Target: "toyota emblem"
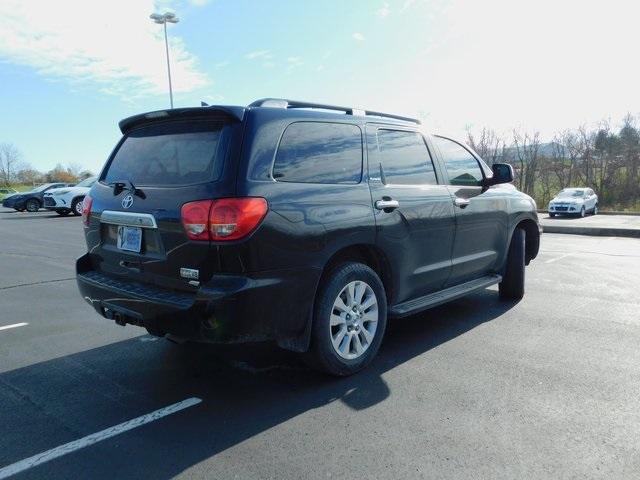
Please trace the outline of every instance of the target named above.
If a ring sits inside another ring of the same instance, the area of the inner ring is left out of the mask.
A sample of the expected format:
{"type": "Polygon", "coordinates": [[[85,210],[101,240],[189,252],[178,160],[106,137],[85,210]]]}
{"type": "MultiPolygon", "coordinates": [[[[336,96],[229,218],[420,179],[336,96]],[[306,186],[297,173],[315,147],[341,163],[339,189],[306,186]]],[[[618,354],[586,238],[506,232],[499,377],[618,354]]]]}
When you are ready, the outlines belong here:
{"type": "Polygon", "coordinates": [[[130,193],[123,198],[121,203],[123,208],[126,209],[130,208],[133,204],[134,203],[134,199],[132,195],[130,193]]]}

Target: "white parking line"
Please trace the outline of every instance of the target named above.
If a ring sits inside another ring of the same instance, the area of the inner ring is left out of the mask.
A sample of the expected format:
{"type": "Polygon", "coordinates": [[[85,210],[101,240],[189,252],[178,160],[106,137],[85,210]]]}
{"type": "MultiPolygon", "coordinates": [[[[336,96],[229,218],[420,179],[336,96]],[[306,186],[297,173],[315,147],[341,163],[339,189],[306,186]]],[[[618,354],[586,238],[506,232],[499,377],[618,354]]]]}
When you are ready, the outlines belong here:
{"type": "Polygon", "coordinates": [[[28,323],[27,322],[24,322],[20,323],[12,324],[10,325],[0,326],[0,330],[5,330],[20,327],[28,325],[28,323]]]}
{"type": "Polygon", "coordinates": [[[198,404],[202,401],[200,398],[193,397],[133,419],[82,438],[54,448],[25,459],[0,469],[0,480],[62,456],[92,445],[99,442],[172,414],[198,404]]]}

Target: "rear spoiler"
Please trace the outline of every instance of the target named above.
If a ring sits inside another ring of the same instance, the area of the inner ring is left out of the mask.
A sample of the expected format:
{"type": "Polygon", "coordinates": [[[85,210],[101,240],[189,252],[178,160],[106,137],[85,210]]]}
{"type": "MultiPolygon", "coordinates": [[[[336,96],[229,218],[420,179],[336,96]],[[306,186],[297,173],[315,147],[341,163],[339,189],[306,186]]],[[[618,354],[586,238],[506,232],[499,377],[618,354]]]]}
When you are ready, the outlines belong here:
{"type": "Polygon", "coordinates": [[[237,106],[208,106],[204,107],[194,107],[164,110],[155,111],[136,115],[124,119],[119,122],[119,128],[124,135],[134,128],[143,124],[172,119],[185,118],[204,118],[223,115],[228,117],[233,121],[242,122],[246,108],[237,106]]]}

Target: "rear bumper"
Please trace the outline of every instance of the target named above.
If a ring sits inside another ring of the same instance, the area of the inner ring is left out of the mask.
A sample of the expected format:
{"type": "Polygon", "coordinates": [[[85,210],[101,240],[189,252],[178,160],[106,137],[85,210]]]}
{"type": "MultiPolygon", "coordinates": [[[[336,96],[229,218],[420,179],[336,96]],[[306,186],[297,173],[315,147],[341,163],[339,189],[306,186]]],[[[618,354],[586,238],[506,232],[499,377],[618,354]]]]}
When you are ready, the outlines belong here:
{"type": "Polygon", "coordinates": [[[282,347],[297,351],[304,351],[308,348],[313,302],[321,271],[313,268],[281,270],[242,275],[216,275],[194,292],[180,292],[106,275],[93,269],[89,255],[78,258],[76,266],[78,287],[84,299],[101,315],[122,324],[131,324],[150,328],[160,333],[165,333],[188,339],[216,343],[233,343],[274,340],[282,347]]]}

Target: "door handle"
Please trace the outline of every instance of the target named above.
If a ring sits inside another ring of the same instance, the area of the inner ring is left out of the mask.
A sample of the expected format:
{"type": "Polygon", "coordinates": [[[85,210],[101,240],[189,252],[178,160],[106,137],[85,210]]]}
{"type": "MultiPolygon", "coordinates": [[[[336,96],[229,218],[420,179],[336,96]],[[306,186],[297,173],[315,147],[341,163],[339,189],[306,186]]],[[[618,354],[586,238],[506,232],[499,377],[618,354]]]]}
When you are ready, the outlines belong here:
{"type": "Polygon", "coordinates": [[[466,208],[470,203],[470,201],[469,199],[459,198],[455,198],[454,203],[454,205],[462,209],[466,208]]]}
{"type": "Polygon", "coordinates": [[[375,208],[379,210],[391,210],[395,209],[399,207],[399,202],[396,200],[387,199],[383,200],[377,200],[375,203],[375,208]]]}

